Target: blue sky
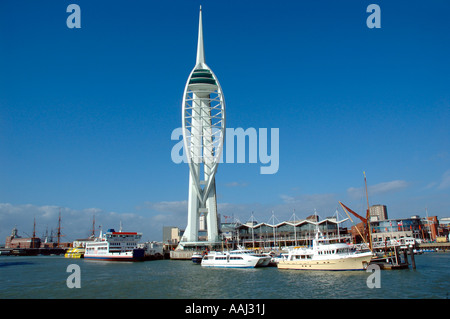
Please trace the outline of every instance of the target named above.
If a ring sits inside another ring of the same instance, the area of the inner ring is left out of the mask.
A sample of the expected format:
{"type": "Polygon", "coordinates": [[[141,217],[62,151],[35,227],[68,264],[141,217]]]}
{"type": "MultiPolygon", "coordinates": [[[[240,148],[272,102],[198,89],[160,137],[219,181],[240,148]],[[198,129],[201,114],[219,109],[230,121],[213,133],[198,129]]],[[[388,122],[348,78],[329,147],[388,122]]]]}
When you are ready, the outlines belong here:
{"type": "Polygon", "coordinates": [[[260,175],[260,164],[221,163],[216,176],[219,212],[247,221],[253,212],[259,221],[268,222],[273,212],[279,221],[289,219],[294,211],[302,219],[316,210],[322,218],[333,215],[340,201],[362,213],[365,208],[363,170],[367,174],[370,204],[387,204],[389,216],[395,218],[423,215],[450,216],[450,26],[448,1],[176,1],[18,1],[2,0],[0,9],[0,243],[16,224],[22,235],[32,232],[33,217],[36,219],[38,234],[56,227],[58,211],[62,212],[64,232],[69,241],[89,234],[93,213],[104,228],[117,227],[121,220],[125,229],[142,231],[145,239],[160,240],[163,225],[185,227],[187,219],[188,165],[172,163],[171,150],[177,141],[171,141],[171,132],[181,125],[181,103],[185,82],[195,63],[199,6],[202,4],[206,62],[219,78],[227,103],[227,128],[279,128],[279,171],[272,175],[260,175]],[[366,6],[375,2],[381,7],[381,29],[368,29],[366,6]],[[73,2],[81,7],[81,29],[68,29],[66,7],[73,2]]]}

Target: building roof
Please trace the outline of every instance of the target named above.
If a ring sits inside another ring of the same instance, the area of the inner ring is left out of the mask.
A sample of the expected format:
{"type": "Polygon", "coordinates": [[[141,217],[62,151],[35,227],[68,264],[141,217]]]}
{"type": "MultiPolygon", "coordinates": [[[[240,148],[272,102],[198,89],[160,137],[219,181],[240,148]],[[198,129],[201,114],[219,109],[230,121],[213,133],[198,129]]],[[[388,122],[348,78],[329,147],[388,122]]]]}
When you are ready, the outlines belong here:
{"type": "Polygon", "coordinates": [[[238,226],[238,228],[242,228],[244,227],[251,228],[255,229],[264,226],[273,227],[277,228],[284,225],[289,225],[297,227],[298,226],[305,224],[319,225],[327,222],[330,223],[339,224],[348,220],[348,218],[340,221],[336,221],[335,219],[331,219],[327,218],[319,222],[315,222],[308,220],[295,221],[293,222],[289,221],[285,221],[275,224],[264,223],[259,223],[252,225],[246,224],[242,224],[238,226]]]}

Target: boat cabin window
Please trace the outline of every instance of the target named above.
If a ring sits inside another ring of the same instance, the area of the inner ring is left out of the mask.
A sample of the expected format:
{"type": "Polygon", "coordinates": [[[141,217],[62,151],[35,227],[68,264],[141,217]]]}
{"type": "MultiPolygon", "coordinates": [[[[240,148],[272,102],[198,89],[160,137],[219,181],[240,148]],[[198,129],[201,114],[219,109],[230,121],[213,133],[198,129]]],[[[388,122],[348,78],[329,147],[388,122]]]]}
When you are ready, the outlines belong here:
{"type": "Polygon", "coordinates": [[[215,257],[215,260],[226,260],[226,257],[215,257]]]}
{"type": "Polygon", "coordinates": [[[312,259],[312,255],[294,255],[296,256],[292,256],[291,259],[292,260],[299,260],[312,259]]]}

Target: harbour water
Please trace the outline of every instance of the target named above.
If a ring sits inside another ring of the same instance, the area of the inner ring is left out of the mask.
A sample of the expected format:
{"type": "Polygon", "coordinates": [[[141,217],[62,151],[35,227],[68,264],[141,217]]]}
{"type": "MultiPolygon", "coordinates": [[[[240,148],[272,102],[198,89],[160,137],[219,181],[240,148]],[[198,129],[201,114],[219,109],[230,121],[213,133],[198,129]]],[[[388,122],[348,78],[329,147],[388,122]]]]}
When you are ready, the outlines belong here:
{"type": "Polygon", "coordinates": [[[206,269],[189,261],[159,260],[133,263],[123,262],[104,262],[79,259],[68,259],[61,256],[0,256],[0,299],[79,299],[123,299],[127,298],[140,299],[319,299],[447,299],[450,292],[450,252],[436,252],[415,256],[417,268],[402,270],[381,270],[380,275],[380,288],[369,288],[367,284],[368,277],[373,274],[365,271],[354,271],[340,272],[279,270],[275,267],[248,269],[206,269]],[[73,273],[66,270],[70,264],[79,264],[81,288],[67,288],[67,278],[73,273]]]}

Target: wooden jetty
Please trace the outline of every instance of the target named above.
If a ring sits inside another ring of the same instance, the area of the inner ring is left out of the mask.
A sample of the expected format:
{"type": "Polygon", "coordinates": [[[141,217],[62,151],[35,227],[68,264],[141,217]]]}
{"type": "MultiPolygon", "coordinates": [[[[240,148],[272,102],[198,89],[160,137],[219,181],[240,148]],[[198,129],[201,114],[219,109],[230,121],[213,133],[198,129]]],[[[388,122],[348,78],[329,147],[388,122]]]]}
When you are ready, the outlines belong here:
{"type": "Polygon", "coordinates": [[[408,252],[410,256],[411,264],[412,269],[416,269],[415,259],[414,254],[413,248],[412,246],[401,249],[399,246],[395,246],[390,254],[387,254],[382,256],[376,257],[371,260],[370,264],[374,264],[378,265],[381,269],[388,270],[392,270],[409,269],[408,252]],[[403,259],[401,253],[402,251],[403,259]]]}

